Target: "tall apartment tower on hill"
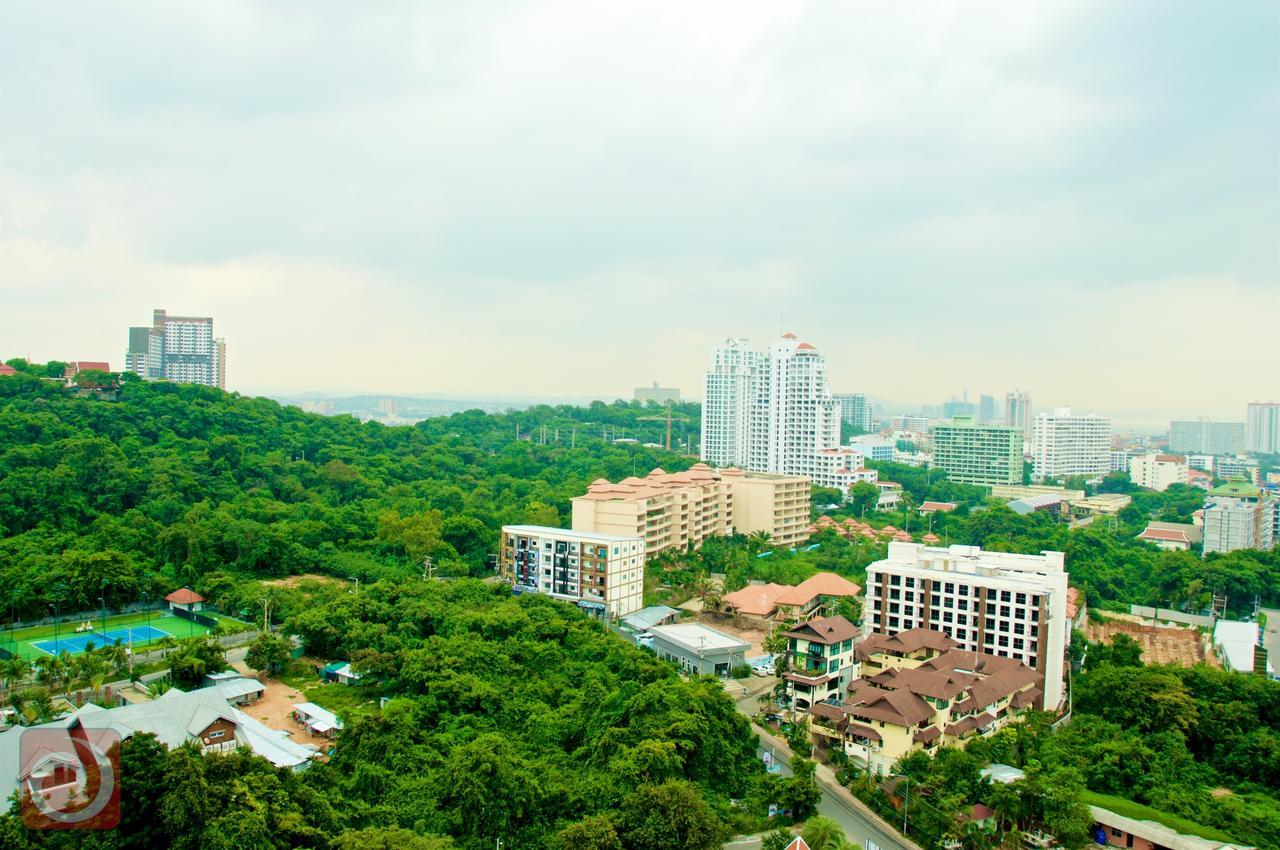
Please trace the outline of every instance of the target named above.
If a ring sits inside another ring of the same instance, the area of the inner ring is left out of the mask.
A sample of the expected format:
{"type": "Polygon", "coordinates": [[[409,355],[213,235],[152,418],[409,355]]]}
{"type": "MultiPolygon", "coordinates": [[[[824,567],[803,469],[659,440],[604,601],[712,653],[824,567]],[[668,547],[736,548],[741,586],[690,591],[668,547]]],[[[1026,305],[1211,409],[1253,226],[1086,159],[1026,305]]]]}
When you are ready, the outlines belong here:
{"type": "Polygon", "coordinates": [[[1034,467],[1033,477],[1038,481],[1079,475],[1089,477],[1106,475],[1110,470],[1110,419],[1091,414],[1084,416],[1074,416],[1070,407],[1060,407],[1051,412],[1042,413],[1035,418],[1033,441],[1034,467]]]}
{"type": "Polygon", "coordinates": [[[1037,555],[982,551],[979,547],[955,545],[945,548],[905,542],[890,542],[886,559],[868,565],[866,598],[867,634],[894,635],[917,627],[941,631],[960,645],[960,649],[1017,659],[1044,676],[1043,708],[1052,711],[1063,701],[1064,654],[1070,637],[1067,610],[1068,577],[1063,553],[1047,551],[1037,555]]]}
{"type": "Polygon", "coordinates": [[[702,426],[702,459],[718,466],[737,466],[753,471],[814,477],[820,450],[839,446],[840,408],[828,388],[825,361],[814,345],[799,341],[794,334],[786,334],[764,353],[752,351],[746,339],[732,339],[713,349],[711,368],[706,374],[702,426]]]}
{"type": "Polygon", "coordinates": [[[192,317],[170,316],[161,308],[153,312],[153,324],[149,327],[131,327],[124,369],[145,379],[201,384],[226,389],[226,355],[225,340],[213,337],[213,320],[209,317],[192,317]]]}
{"type": "Polygon", "coordinates": [[[1251,452],[1266,453],[1280,453],[1280,403],[1267,402],[1265,403],[1250,403],[1247,408],[1247,422],[1246,449],[1251,452]]]}

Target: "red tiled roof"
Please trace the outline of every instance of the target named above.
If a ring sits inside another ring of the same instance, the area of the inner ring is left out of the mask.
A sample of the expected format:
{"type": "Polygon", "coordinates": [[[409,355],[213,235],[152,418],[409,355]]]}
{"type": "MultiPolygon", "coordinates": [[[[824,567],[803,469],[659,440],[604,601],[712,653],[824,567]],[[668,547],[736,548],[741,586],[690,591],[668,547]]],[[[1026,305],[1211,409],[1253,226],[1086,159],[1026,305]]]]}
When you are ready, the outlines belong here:
{"type": "Polygon", "coordinates": [[[165,597],[165,601],[178,604],[190,604],[205,601],[204,597],[188,588],[184,587],[171,593],[165,597]]]}
{"type": "Polygon", "coordinates": [[[0,362],[0,376],[8,376],[16,374],[16,370],[7,364],[0,362]]]}
{"type": "Polygon", "coordinates": [[[801,343],[797,346],[797,350],[816,350],[816,347],[808,343],[801,343]]]}
{"type": "Polygon", "coordinates": [[[1166,529],[1152,528],[1146,528],[1139,536],[1140,539],[1155,541],[1157,540],[1178,542],[1183,543],[1190,543],[1190,542],[1185,532],[1166,529]]]}
{"type": "Polygon", "coordinates": [[[847,640],[851,640],[857,636],[859,629],[845,618],[839,615],[831,617],[820,617],[809,621],[785,633],[787,637],[794,637],[826,645],[835,644],[847,640]]]}
{"type": "Polygon", "coordinates": [[[724,595],[723,600],[725,606],[743,614],[765,616],[770,614],[775,610],[778,598],[793,588],[783,585],[769,583],[761,585],[749,585],[739,590],[724,595]]]}
{"type": "Polygon", "coordinates": [[[828,572],[820,572],[796,586],[788,588],[774,601],[777,605],[806,605],[818,596],[857,596],[861,590],[859,585],[836,574],[828,572]]]}
{"type": "Polygon", "coordinates": [[[925,500],[920,506],[920,511],[925,512],[938,511],[947,512],[957,508],[957,503],[925,500]]]}

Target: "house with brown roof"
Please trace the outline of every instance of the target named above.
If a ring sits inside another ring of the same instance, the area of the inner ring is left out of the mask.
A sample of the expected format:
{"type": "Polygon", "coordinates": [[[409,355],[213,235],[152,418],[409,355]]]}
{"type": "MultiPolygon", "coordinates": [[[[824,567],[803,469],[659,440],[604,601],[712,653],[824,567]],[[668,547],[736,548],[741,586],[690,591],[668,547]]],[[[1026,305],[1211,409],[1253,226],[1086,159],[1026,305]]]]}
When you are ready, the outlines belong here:
{"type": "Polygon", "coordinates": [[[1198,545],[1202,539],[1202,529],[1195,525],[1189,524],[1158,522],[1149,522],[1142,533],[1138,535],[1138,539],[1155,544],[1159,549],[1174,551],[1189,551],[1193,545],[1198,545]]]}
{"type": "Polygon", "coordinates": [[[818,613],[824,605],[838,598],[856,598],[861,591],[860,586],[834,573],[822,572],[811,577],[800,584],[793,586],[770,583],[748,585],[740,590],[724,595],[723,599],[726,609],[762,625],[785,619],[805,620],[818,613]]]}
{"type": "Polygon", "coordinates": [[[828,703],[812,707],[810,729],[820,749],[839,748],[867,770],[884,774],[902,757],[918,750],[933,752],[940,746],[957,745],[976,735],[989,735],[1038,706],[1043,694],[1044,676],[1015,659],[960,649],[958,643],[940,632],[922,628],[904,631],[892,636],[873,635],[857,647],[861,676],[853,681],[842,705],[828,703]]]}
{"type": "Polygon", "coordinates": [[[806,713],[815,703],[841,699],[846,689],[854,677],[854,644],[858,634],[858,628],[842,616],[814,618],[785,633],[787,641],[786,661],[783,678],[792,711],[806,713]]]}

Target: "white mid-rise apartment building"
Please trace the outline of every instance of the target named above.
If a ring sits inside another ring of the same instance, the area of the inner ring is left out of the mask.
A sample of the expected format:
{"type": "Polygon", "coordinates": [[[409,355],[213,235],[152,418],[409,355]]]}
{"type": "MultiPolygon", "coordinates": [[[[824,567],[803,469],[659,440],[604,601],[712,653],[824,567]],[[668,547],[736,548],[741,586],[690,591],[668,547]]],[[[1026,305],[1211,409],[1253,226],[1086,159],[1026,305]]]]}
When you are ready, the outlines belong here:
{"type": "Polygon", "coordinates": [[[1090,414],[1083,416],[1074,416],[1070,407],[1061,407],[1040,414],[1034,419],[1032,451],[1034,456],[1034,478],[1038,481],[1063,478],[1070,476],[1101,477],[1110,472],[1110,442],[1111,424],[1110,419],[1090,414]]]}
{"type": "Polygon", "coordinates": [[[1272,402],[1257,402],[1248,404],[1247,411],[1245,448],[1250,452],[1265,453],[1280,453],[1280,403],[1272,402]]]}
{"type": "Polygon", "coordinates": [[[213,336],[213,320],[209,317],[170,316],[161,308],[153,312],[153,324],[149,327],[131,327],[129,333],[129,344],[125,359],[125,369],[145,379],[201,384],[226,389],[226,348],[224,340],[213,336]]]}
{"type": "Polygon", "coordinates": [[[1225,553],[1241,549],[1270,549],[1275,545],[1276,515],[1279,503],[1273,499],[1219,498],[1210,498],[1203,511],[1203,554],[1207,555],[1214,552],[1225,553]]]}
{"type": "Polygon", "coordinates": [[[849,441],[849,446],[863,454],[866,459],[877,461],[892,461],[897,442],[872,434],[854,436],[849,441]]]}
{"type": "Polygon", "coordinates": [[[824,448],[817,452],[813,471],[810,477],[813,484],[824,487],[840,489],[847,499],[852,487],[861,482],[873,484],[878,480],[878,471],[865,468],[865,456],[853,447],[838,447],[824,448]]]}
{"type": "Polygon", "coordinates": [[[1131,457],[1129,464],[1129,473],[1132,484],[1162,492],[1174,484],[1188,484],[1188,465],[1187,458],[1183,456],[1153,453],[1131,457]]]}
{"type": "Polygon", "coordinates": [[[949,479],[955,482],[982,485],[994,485],[1021,484],[1023,479],[1023,435],[1019,429],[1005,426],[976,424],[971,416],[956,416],[952,422],[935,424],[932,431],[933,467],[944,471],[949,479]]]}
{"type": "Polygon", "coordinates": [[[1213,471],[1216,477],[1225,479],[1240,478],[1258,486],[1261,482],[1259,461],[1255,458],[1239,456],[1237,457],[1222,457],[1215,460],[1213,471]]]}
{"type": "Polygon", "coordinates": [[[590,533],[542,526],[511,525],[502,527],[499,562],[501,575],[511,584],[516,592],[536,592],[574,603],[599,615],[614,619],[633,613],[642,607],[645,555],[645,545],[642,537],[590,533]]]}
{"type": "Polygon", "coordinates": [[[890,542],[887,558],[867,566],[866,615],[870,633],[893,635],[919,626],[942,632],[960,644],[961,649],[1017,659],[1044,676],[1043,708],[1056,711],[1063,699],[1064,658],[1070,635],[1067,608],[1068,577],[1063,553],[1050,551],[1035,555],[984,551],[979,547],[955,545],[945,548],[905,542],[890,542]]]}
{"type": "Polygon", "coordinates": [[[711,368],[706,374],[703,410],[702,459],[718,466],[738,466],[748,470],[786,475],[812,476],[818,464],[817,451],[839,445],[840,408],[828,389],[825,361],[814,345],[799,341],[794,334],[786,334],[764,353],[752,351],[745,339],[731,339],[713,350],[711,368]]]}

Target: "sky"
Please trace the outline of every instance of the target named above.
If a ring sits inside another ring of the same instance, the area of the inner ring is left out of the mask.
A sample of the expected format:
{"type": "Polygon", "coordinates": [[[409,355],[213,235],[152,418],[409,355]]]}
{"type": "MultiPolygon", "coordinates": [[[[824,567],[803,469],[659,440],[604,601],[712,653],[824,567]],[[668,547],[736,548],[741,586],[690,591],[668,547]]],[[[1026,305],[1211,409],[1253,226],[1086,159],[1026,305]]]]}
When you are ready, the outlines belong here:
{"type": "Polygon", "coordinates": [[[129,325],[148,325],[152,308],[212,317],[228,348],[228,387],[245,393],[360,392],[450,396],[622,396],[654,380],[698,398],[710,347],[729,336],[765,345],[782,331],[793,331],[826,353],[833,389],[912,404],[1026,388],[1037,408],[1067,404],[1130,421],[1202,416],[1242,420],[1245,402],[1280,396],[1280,5],[1272,0],[861,2],[554,3],[106,2],[65,6],[0,2],[0,358],[123,360],[129,325]]]}

